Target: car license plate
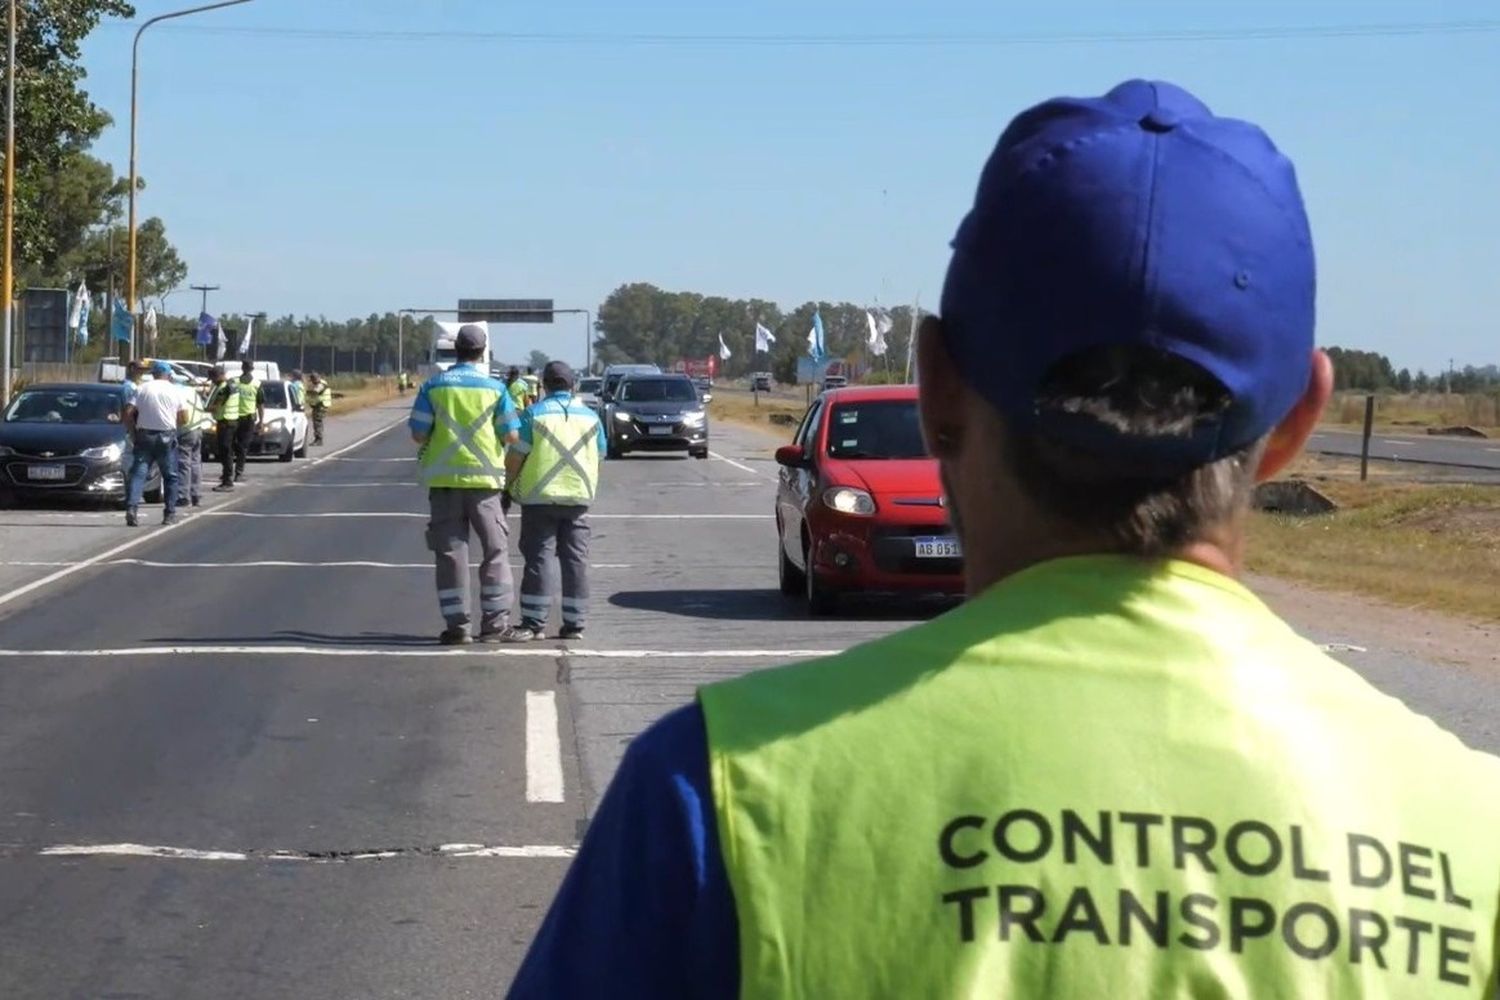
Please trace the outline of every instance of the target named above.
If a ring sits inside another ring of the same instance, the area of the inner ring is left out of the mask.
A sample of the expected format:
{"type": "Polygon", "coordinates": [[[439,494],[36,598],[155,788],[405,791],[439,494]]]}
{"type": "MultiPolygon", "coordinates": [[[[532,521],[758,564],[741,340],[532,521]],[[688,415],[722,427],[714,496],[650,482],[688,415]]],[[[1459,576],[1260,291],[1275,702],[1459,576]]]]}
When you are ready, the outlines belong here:
{"type": "Polygon", "coordinates": [[[914,541],[915,547],[915,554],[917,558],[956,558],[961,557],[961,550],[958,540],[953,537],[916,537],[914,541]]]}
{"type": "Polygon", "coordinates": [[[28,478],[33,480],[60,481],[66,478],[66,468],[62,465],[33,465],[28,467],[28,478]]]}
{"type": "Polygon", "coordinates": [[[653,435],[665,436],[670,435],[673,431],[673,427],[669,425],[664,426],[653,426],[649,428],[649,433],[653,435]]]}

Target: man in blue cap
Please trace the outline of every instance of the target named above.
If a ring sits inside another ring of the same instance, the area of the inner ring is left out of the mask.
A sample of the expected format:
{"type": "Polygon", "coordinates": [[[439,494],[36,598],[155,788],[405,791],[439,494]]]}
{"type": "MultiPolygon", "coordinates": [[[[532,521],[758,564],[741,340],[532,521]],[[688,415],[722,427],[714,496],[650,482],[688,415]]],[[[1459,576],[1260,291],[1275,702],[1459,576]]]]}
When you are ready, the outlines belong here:
{"type": "Polygon", "coordinates": [[[710,686],[632,744],[511,992],[513,996],[647,997],[1489,997],[1495,985],[1500,761],[1469,750],[1297,636],[1239,582],[1251,491],[1297,456],[1332,393],[1331,364],[1314,346],[1314,256],[1294,169],[1255,125],[1220,117],[1171,84],[1130,81],[1098,99],[1055,99],[1021,114],[1003,134],[955,240],[941,310],[920,332],[921,415],[963,546],[969,601],[953,614],[840,655],[710,686]]]}
{"type": "Polygon", "coordinates": [[[165,509],[163,523],[169,524],[175,521],[178,485],[177,441],[179,430],[188,425],[192,414],[180,388],[173,382],[171,365],[158,360],[151,367],[152,380],[142,383],[127,404],[125,412],[126,427],[132,438],[132,459],[127,486],[127,526],[138,526],[138,509],[143,497],[144,487],[153,465],[160,470],[165,509]]]}

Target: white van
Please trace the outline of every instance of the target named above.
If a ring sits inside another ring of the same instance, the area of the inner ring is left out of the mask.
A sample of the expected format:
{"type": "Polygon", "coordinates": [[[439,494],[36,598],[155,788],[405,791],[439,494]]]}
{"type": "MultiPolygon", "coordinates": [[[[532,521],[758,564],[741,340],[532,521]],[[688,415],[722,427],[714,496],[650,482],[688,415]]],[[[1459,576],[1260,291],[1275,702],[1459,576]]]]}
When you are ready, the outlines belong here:
{"type": "MultiPolygon", "coordinates": [[[[282,380],[278,363],[267,361],[254,361],[252,370],[254,377],[261,382],[276,381],[282,380]]],[[[242,373],[242,362],[238,361],[225,360],[217,362],[216,367],[225,374],[226,379],[231,380],[238,378],[242,373]]]]}

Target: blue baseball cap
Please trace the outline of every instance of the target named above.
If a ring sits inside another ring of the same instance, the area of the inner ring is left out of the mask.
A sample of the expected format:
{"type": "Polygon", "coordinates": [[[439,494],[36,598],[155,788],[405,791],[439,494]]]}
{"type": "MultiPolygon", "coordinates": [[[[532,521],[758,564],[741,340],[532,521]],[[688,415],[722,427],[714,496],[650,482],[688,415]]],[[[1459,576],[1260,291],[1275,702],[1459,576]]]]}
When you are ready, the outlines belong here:
{"type": "Polygon", "coordinates": [[[155,361],[151,368],[153,375],[169,376],[173,373],[171,365],[163,361],[155,361]]]}
{"type": "Polygon", "coordinates": [[[1310,379],[1315,323],[1315,262],[1309,226],[1292,164],[1256,125],[1217,116],[1182,87],[1133,79],[1097,99],[1053,99],[1020,114],[1005,130],[981,177],[975,202],[955,237],[941,304],[945,342],[964,379],[1012,423],[1094,449],[1106,447],[1161,471],[1195,468],[1244,448],[1277,426],[1305,391],[1310,379]],[[1154,348],[1196,364],[1226,387],[1231,404],[1181,437],[1133,436],[1084,415],[1040,411],[1038,393],[1057,363],[1088,349],[1132,345],[1154,348]]]}

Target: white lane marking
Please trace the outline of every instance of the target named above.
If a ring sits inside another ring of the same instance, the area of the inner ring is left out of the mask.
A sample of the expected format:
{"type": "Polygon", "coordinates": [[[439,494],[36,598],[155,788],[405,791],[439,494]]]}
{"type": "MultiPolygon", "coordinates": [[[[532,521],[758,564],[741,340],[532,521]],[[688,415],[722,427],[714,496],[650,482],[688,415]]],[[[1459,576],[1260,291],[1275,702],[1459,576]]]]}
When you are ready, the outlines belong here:
{"type": "Polygon", "coordinates": [[[163,846],[157,846],[123,843],[96,845],[57,845],[45,848],[38,852],[41,856],[62,857],[91,856],[118,856],[164,858],[187,860],[220,861],[248,861],[248,855],[241,852],[202,850],[163,846]]]}
{"type": "Polygon", "coordinates": [[[715,649],[711,650],[603,649],[571,648],[563,644],[540,644],[512,647],[449,648],[434,646],[420,648],[332,647],[293,645],[232,646],[226,645],[177,645],[125,647],[98,649],[0,649],[0,659],[85,659],[180,656],[323,657],[448,658],[458,657],[627,659],[806,659],[835,655],[843,651],[835,649],[715,649]]]}
{"type": "Polygon", "coordinates": [[[526,692],[526,794],[528,803],[560,803],[564,801],[564,791],[560,737],[555,692],[551,690],[526,692]]]}
{"type": "MultiPolygon", "coordinates": [[[[257,519],[355,518],[377,518],[430,519],[429,513],[392,511],[343,511],[300,513],[265,513],[214,509],[203,512],[200,516],[209,517],[233,517],[257,519]]],[[[599,514],[589,513],[588,518],[592,520],[771,520],[775,515],[766,514],[599,514]]]]}
{"type": "MultiPolygon", "coordinates": [[[[68,566],[0,595],[0,607],[83,570],[116,557],[123,553],[157,539],[197,520],[189,517],[170,525],[161,525],[96,555],[68,566]]],[[[303,465],[303,469],[311,468],[366,443],[400,425],[398,420],[358,440],[342,449],[303,465]]],[[[252,498],[258,494],[252,493],[231,498],[213,510],[204,512],[212,514],[238,513],[224,509],[252,498]]]]}
{"type": "Polygon", "coordinates": [[[279,488],[324,489],[349,489],[358,488],[362,489],[381,488],[421,488],[421,483],[402,481],[389,481],[385,482],[316,483],[306,482],[291,482],[280,484],[279,488]]]}
{"type": "Polygon", "coordinates": [[[1404,446],[1410,443],[1406,441],[1398,440],[1381,439],[1377,442],[1389,446],[1395,446],[1397,447],[1404,446]]]}
{"type": "MultiPolygon", "coordinates": [[[[416,457],[392,458],[350,459],[340,457],[347,449],[343,449],[318,459],[319,463],[325,461],[355,462],[362,464],[378,463],[382,464],[405,463],[416,463],[416,457]]],[[[385,429],[387,430],[406,422],[404,419],[385,429]]]]}
{"type": "Polygon", "coordinates": [[[709,454],[712,459],[724,462],[740,470],[753,475],[759,476],[761,474],[757,470],[716,452],[710,450],[709,454]]]}
{"type": "Polygon", "coordinates": [[[1368,652],[1367,648],[1361,646],[1344,643],[1326,643],[1320,645],[1320,649],[1326,652],[1344,652],[1363,653],[1368,652]]]}
{"type": "Polygon", "coordinates": [[[1485,451],[1489,453],[1495,453],[1500,454],[1500,448],[1486,448],[1485,451]]]}
{"type": "MultiPolygon", "coordinates": [[[[211,569],[215,570],[253,568],[370,568],[374,569],[429,570],[433,568],[432,562],[397,563],[353,560],[317,562],[282,560],[269,560],[219,563],[201,562],[165,562],[131,558],[121,558],[98,564],[102,566],[131,566],[170,569],[211,569]]],[[[77,565],[77,562],[62,562],[0,561],[0,568],[56,568],[77,565]]],[[[631,564],[589,564],[591,570],[626,570],[632,568],[631,564]]],[[[511,562],[512,568],[524,568],[524,562],[511,562]]],[[[470,569],[481,567],[481,563],[470,563],[470,569]]]]}
{"type": "Polygon", "coordinates": [[[404,856],[470,859],[567,859],[576,855],[577,847],[569,845],[514,845],[445,844],[435,849],[392,849],[342,853],[317,853],[287,850],[245,851],[204,850],[168,846],[121,843],[92,845],[61,844],[43,848],[35,853],[44,857],[130,857],[172,860],[223,862],[269,861],[274,862],[343,863],[354,861],[391,859],[404,856]]]}

